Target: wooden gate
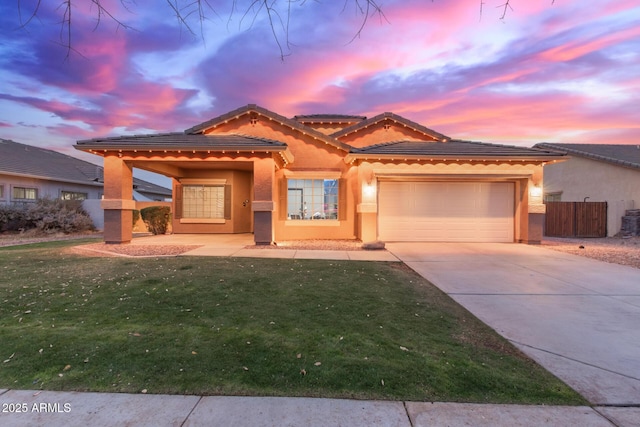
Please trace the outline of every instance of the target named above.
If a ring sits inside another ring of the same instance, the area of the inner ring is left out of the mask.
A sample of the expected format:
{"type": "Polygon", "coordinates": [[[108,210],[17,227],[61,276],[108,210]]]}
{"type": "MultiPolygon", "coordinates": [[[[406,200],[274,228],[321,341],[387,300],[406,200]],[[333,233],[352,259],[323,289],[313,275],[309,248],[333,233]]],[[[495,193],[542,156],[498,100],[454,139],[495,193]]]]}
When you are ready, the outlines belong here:
{"type": "Polygon", "coordinates": [[[545,235],[552,237],[607,237],[607,202],[546,202],[545,235]]]}

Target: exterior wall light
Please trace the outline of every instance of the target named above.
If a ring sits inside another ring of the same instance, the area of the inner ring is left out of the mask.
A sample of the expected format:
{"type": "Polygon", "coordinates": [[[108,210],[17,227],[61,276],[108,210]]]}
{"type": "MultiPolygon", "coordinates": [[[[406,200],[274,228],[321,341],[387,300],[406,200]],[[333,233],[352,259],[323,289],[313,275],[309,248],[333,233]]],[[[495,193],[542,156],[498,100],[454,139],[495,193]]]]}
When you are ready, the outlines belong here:
{"type": "Polygon", "coordinates": [[[543,192],[542,187],[538,185],[533,185],[530,190],[530,194],[532,198],[539,198],[542,196],[543,192]]]}
{"type": "Polygon", "coordinates": [[[367,183],[363,184],[363,194],[364,196],[369,198],[375,196],[376,191],[376,187],[374,183],[366,184],[367,183]]]}

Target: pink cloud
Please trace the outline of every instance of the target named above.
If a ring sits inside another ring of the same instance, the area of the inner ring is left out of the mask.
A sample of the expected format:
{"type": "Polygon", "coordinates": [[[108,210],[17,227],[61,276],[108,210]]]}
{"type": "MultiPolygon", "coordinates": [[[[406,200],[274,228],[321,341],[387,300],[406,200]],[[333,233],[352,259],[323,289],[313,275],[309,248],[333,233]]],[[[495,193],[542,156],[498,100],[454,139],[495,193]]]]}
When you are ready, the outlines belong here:
{"type": "Polygon", "coordinates": [[[540,53],[540,59],[547,61],[562,62],[570,61],[593,52],[596,52],[627,40],[634,39],[640,36],[640,27],[636,27],[627,30],[610,34],[606,34],[601,37],[584,40],[574,40],[565,44],[548,49],[540,53]]]}

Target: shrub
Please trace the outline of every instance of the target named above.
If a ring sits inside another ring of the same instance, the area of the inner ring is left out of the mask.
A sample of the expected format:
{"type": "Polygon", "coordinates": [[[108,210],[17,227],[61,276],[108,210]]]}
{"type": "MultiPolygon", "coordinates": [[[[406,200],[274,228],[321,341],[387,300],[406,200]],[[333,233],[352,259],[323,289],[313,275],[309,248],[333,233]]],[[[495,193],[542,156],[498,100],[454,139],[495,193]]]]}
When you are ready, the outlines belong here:
{"type": "Polygon", "coordinates": [[[0,205],[0,232],[7,231],[17,231],[27,228],[26,214],[26,210],[23,206],[10,205],[0,205]]]}
{"type": "Polygon", "coordinates": [[[41,199],[35,203],[27,206],[17,205],[6,205],[0,206],[0,231],[14,231],[35,230],[38,232],[47,234],[60,232],[67,233],[86,231],[95,229],[93,223],[87,212],[83,209],[80,201],[68,201],[56,199],[41,199]]]}
{"type": "Polygon", "coordinates": [[[68,233],[92,230],[94,229],[93,223],[90,217],[82,207],[81,201],[71,200],[49,199],[41,199],[34,205],[30,206],[27,210],[27,221],[38,231],[44,233],[54,233],[59,232],[68,233]]]}
{"type": "Polygon", "coordinates": [[[150,232],[155,235],[161,234],[165,234],[167,230],[170,216],[170,208],[167,206],[153,206],[141,209],[140,213],[144,222],[147,226],[150,232]]]}

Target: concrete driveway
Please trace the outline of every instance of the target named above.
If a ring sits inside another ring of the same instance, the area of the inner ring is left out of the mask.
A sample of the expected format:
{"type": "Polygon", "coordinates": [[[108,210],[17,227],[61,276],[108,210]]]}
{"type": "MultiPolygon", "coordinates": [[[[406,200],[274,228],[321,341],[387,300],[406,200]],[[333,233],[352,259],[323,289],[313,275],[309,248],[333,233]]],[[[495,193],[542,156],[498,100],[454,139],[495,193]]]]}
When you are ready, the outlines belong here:
{"type": "Polygon", "coordinates": [[[640,270],[549,250],[542,247],[514,244],[387,243],[387,249],[404,262],[581,394],[594,405],[640,405],[640,270]]]}

